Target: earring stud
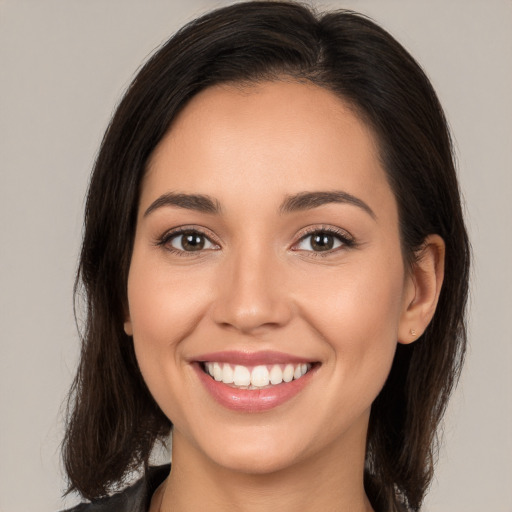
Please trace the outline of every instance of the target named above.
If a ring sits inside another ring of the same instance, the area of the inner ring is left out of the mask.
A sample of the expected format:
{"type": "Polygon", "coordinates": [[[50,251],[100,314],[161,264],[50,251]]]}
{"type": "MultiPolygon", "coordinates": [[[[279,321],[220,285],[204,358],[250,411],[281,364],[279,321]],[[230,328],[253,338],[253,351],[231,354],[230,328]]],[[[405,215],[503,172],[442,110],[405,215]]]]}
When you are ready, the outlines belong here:
{"type": "Polygon", "coordinates": [[[416,330],[414,329],[410,329],[410,333],[412,336],[416,336],[417,334],[416,330]]]}

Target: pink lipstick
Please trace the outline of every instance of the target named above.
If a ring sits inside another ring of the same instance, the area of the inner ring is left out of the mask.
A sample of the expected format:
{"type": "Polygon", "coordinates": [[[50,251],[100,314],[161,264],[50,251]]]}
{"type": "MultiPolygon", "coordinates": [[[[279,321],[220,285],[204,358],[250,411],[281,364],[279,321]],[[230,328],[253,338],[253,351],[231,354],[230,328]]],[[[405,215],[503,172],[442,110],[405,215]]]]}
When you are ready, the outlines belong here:
{"type": "Polygon", "coordinates": [[[194,370],[202,384],[215,400],[222,405],[230,409],[242,412],[256,412],[269,410],[286,402],[298,394],[311,380],[319,367],[319,363],[310,361],[304,358],[278,352],[266,351],[251,353],[235,351],[225,351],[200,355],[192,361],[194,370]]]}

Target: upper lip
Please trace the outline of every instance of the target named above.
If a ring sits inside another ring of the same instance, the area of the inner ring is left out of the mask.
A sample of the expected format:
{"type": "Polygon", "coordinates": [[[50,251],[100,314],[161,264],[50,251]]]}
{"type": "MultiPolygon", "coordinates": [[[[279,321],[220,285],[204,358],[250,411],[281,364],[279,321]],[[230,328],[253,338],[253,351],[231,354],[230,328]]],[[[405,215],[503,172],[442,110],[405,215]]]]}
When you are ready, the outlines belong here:
{"type": "Polygon", "coordinates": [[[275,351],[260,351],[256,352],[234,351],[220,351],[210,353],[202,354],[196,357],[190,359],[196,362],[214,362],[244,365],[248,366],[293,363],[291,364],[308,363],[312,363],[311,359],[275,351]]]}

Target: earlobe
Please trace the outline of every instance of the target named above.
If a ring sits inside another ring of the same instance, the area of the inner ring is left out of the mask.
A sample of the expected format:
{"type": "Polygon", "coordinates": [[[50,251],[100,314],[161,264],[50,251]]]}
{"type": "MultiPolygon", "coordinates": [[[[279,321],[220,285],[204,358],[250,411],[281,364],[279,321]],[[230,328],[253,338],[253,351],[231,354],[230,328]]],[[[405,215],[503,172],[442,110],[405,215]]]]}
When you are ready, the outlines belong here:
{"type": "Polygon", "coordinates": [[[133,329],[132,325],[130,312],[128,303],[127,299],[126,299],[123,305],[124,313],[124,320],[123,327],[125,334],[129,336],[133,336],[133,329]]]}
{"type": "Polygon", "coordinates": [[[429,235],[425,240],[424,244],[410,270],[404,296],[404,308],[400,322],[398,336],[399,343],[406,344],[416,341],[423,333],[434,316],[438,301],[444,277],[445,245],[444,240],[438,235],[429,235]]]}
{"type": "Polygon", "coordinates": [[[131,320],[128,318],[124,323],[124,325],[123,325],[125,333],[129,336],[133,336],[133,330],[131,320]]]}

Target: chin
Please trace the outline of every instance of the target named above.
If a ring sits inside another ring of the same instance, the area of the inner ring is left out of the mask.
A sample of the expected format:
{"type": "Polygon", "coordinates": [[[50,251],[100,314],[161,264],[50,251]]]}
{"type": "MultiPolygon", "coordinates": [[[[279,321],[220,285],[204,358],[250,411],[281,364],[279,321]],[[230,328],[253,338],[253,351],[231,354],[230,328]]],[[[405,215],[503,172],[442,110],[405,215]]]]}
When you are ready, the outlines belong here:
{"type": "Polygon", "coordinates": [[[231,472],[249,475],[267,475],[276,473],[284,470],[296,464],[300,458],[295,454],[290,454],[280,451],[276,448],[260,447],[253,450],[243,450],[243,452],[232,452],[220,454],[215,454],[215,462],[220,466],[231,472]]]}
{"type": "Polygon", "coordinates": [[[268,427],[259,427],[261,428],[237,429],[222,433],[209,439],[207,443],[202,443],[198,448],[216,465],[230,471],[250,475],[264,475],[278,472],[296,464],[300,460],[305,457],[304,449],[305,439],[294,438],[289,436],[290,428],[283,431],[276,431],[268,427]]]}

